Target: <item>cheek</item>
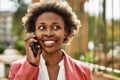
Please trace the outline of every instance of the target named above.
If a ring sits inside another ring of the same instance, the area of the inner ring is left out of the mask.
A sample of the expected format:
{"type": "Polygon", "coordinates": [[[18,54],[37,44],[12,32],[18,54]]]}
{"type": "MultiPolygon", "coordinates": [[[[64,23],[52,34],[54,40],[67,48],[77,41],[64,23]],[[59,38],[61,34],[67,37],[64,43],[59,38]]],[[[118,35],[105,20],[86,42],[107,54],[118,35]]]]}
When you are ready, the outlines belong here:
{"type": "Polygon", "coordinates": [[[38,39],[39,39],[43,36],[42,35],[40,32],[36,31],[35,34],[38,39]]]}
{"type": "Polygon", "coordinates": [[[58,34],[59,38],[61,41],[62,43],[63,41],[65,37],[65,36],[64,32],[62,32],[58,34]]]}

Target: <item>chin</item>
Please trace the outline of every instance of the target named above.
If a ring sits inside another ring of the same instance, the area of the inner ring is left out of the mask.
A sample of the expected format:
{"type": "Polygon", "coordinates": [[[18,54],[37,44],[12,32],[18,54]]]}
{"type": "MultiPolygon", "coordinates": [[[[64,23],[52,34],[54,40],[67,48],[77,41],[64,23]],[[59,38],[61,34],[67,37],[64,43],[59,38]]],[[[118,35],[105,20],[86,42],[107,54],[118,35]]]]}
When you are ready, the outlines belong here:
{"type": "Polygon", "coordinates": [[[58,51],[62,49],[46,49],[43,51],[47,54],[51,54],[50,55],[55,53],[60,52],[58,51]]]}

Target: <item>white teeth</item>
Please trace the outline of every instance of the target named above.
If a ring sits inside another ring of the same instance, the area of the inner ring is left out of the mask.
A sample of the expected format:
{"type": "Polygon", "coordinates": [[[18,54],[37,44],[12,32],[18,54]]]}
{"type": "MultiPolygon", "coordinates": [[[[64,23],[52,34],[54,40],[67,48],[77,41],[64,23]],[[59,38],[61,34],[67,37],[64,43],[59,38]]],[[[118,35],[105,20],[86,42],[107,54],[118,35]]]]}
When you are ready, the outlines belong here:
{"type": "Polygon", "coordinates": [[[45,41],[46,44],[50,44],[55,42],[54,41],[45,41]]]}

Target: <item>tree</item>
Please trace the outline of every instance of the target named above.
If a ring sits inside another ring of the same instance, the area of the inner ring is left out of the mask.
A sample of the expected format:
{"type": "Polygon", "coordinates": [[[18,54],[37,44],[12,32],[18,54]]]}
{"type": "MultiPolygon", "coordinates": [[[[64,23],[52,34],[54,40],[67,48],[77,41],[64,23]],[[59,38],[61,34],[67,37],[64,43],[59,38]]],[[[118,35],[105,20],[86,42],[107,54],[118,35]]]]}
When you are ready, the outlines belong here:
{"type": "MultiPolygon", "coordinates": [[[[88,40],[88,26],[87,17],[87,13],[85,13],[84,8],[84,4],[86,0],[75,0],[77,1],[71,0],[67,0],[67,1],[70,5],[75,13],[76,13],[78,17],[81,21],[82,27],[81,27],[79,32],[77,36],[76,34],[71,44],[71,46],[67,46],[67,48],[66,48],[68,53],[69,53],[70,56],[75,57],[76,55],[80,55],[80,53],[84,54],[85,53],[88,51],[88,46],[87,48],[88,40]]],[[[79,59],[79,56],[78,57],[79,59]]]]}
{"type": "Polygon", "coordinates": [[[16,12],[13,14],[13,25],[12,29],[13,35],[19,36],[18,39],[18,40],[23,39],[24,35],[24,28],[22,24],[22,20],[21,20],[24,15],[25,15],[27,8],[28,4],[23,1],[25,0],[16,0],[18,1],[13,0],[11,0],[15,2],[15,4],[19,4],[19,5],[16,12]]]}

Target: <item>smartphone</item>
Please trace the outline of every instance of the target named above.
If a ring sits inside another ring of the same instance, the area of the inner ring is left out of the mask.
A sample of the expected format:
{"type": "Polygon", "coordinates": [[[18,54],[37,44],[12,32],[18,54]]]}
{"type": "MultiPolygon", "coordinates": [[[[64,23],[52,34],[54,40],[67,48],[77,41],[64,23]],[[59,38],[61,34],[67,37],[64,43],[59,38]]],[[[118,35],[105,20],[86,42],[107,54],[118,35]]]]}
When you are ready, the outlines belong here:
{"type": "MultiPolygon", "coordinates": [[[[36,57],[37,57],[38,50],[39,48],[38,47],[39,43],[37,42],[32,42],[31,44],[31,48],[33,52],[35,58],[36,57]]],[[[36,39],[36,38],[35,37],[35,39],[36,39]]]]}

